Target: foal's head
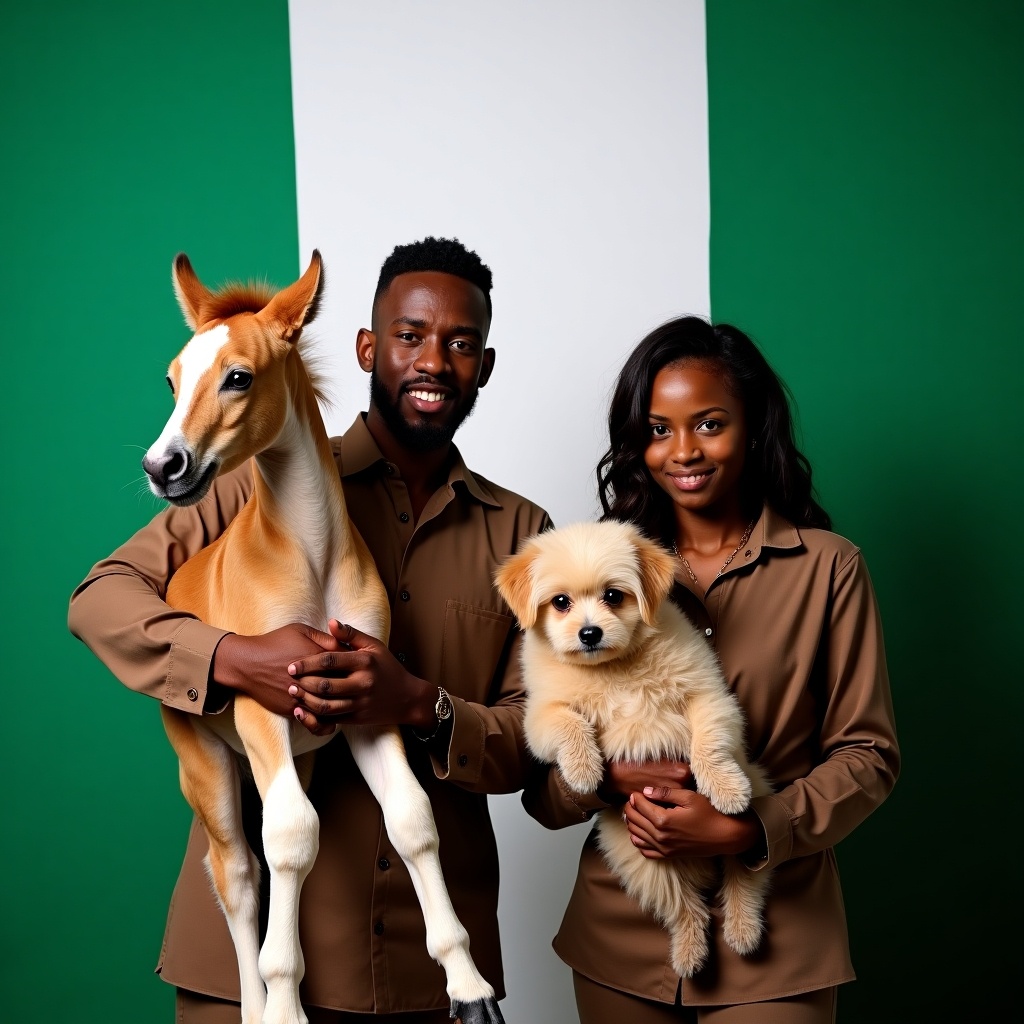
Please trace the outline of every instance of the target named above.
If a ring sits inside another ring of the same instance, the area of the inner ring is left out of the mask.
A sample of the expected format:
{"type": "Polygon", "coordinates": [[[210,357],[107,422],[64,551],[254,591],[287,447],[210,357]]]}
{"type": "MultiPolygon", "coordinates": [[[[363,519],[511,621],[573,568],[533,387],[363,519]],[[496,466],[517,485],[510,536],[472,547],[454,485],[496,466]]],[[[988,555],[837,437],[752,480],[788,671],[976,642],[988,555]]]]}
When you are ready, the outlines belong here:
{"type": "Polygon", "coordinates": [[[200,282],[185,254],[176,257],[171,274],[179,303],[194,336],[170,365],[167,379],[175,398],[175,409],[159,437],[142,460],[153,493],[178,506],[194,504],[204,496],[217,472],[231,470],[273,444],[285,422],[289,403],[286,364],[303,328],[316,314],[324,279],[320,254],[315,250],[309,267],[298,281],[276,294],[267,288],[231,286],[213,293],[200,282]]]}

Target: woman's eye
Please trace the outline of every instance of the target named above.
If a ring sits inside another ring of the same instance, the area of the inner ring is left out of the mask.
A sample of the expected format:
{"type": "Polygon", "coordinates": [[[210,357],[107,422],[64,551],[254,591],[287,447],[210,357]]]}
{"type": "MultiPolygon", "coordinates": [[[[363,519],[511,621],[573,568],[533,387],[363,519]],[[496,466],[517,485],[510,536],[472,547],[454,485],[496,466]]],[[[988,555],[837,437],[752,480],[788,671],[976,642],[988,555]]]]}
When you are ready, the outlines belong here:
{"type": "Polygon", "coordinates": [[[609,588],[604,592],[603,599],[604,603],[613,607],[620,605],[624,599],[624,593],[620,590],[613,588],[609,588]]]}
{"type": "Polygon", "coordinates": [[[551,604],[557,610],[561,612],[567,611],[571,605],[571,600],[566,594],[559,594],[552,599],[551,604]]]}
{"type": "Polygon", "coordinates": [[[711,432],[716,432],[722,429],[723,425],[722,422],[714,419],[710,419],[701,422],[698,426],[698,429],[706,433],[711,432]]]}
{"type": "Polygon", "coordinates": [[[651,434],[655,437],[663,437],[668,435],[669,431],[668,427],[664,424],[656,423],[651,425],[651,434]]]}
{"type": "Polygon", "coordinates": [[[242,391],[247,390],[251,385],[253,381],[253,376],[250,372],[242,370],[232,370],[228,374],[224,382],[223,389],[242,391]]]}

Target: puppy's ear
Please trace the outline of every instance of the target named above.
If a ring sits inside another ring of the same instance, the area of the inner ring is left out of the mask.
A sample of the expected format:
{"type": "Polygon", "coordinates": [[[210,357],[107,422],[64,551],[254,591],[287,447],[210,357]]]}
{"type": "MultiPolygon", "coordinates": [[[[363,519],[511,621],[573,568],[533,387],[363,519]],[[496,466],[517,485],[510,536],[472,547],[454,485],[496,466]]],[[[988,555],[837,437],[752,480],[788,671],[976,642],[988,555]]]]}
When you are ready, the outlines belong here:
{"type": "Polygon", "coordinates": [[[532,567],[537,554],[535,546],[528,541],[518,552],[504,561],[495,574],[495,586],[513,612],[524,630],[532,628],[536,622],[537,614],[532,573],[532,567]]]}
{"type": "Polygon", "coordinates": [[[641,617],[646,624],[653,625],[659,607],[666,598],[673,584],[675,564],[674,559],[661,546],[639,534],[634,540],[639,571],[641,588],[638,600],[641,617]]]}

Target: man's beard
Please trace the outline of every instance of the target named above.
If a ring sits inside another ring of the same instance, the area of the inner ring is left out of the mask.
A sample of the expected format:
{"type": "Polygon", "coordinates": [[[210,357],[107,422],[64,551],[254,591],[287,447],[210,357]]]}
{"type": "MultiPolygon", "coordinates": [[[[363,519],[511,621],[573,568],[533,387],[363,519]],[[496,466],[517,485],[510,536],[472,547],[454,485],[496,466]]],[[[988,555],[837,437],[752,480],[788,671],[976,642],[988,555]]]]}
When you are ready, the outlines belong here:
{"type": "Polygon", "coordinates": [[[392,436],[406,449],[417,454],[425,454],[445,448],[450,444],[458,428],[473,411],[478,394],[475,390],[471,401],[444,422],[434,423],[428,421],[420,424],[410,424],[402,415],[399,408],[400,396],[392,393],[380,378],[374,366],[370,375],[370,393],[372,405],[376,408],[392,436]]]}

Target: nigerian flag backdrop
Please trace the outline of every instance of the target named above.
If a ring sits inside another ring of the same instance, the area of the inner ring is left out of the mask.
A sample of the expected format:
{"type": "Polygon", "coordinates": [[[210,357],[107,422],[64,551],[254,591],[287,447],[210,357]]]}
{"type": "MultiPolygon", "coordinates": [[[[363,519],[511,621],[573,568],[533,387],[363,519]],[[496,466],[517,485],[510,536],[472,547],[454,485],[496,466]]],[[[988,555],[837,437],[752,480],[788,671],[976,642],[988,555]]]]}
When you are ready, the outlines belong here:
{"type": "MultiPolygon", "coordinates": [[[[649,328],[672,314],[709,311],[750,331],[791,386],[823,500],[842,532],[864,547],[882,607],[906,770],[890,802],[838,848],[859,982],[840,992],[840,1020],[1011,1018],[1019,958],[1021,799],[1011,773],[1019,742],[1021,672],[1009,650],[1021,609],[1016,583],[1022,568],[1014,514],[1024,497],[1014,456],[1022,443],[1019,386],[1024,94],[1024,7],[1008,0],[761,4],[754,0],[470,3],[184,0],[169,5],[59,1],[6,6],[1,46],[4,116],[5,477],[3,495],[4,774],[0,912],[0,1019],[122,1024],[170,1020],[172,995],[151,973],[189,818],[154,706],[122,688],[65,629],[67,596],[93,563],[159,510],[142,486],[138,460],[168,414],[164,367],[187,337],[168,284],[172,255],[186,249],[205,280],[260,276],[286,284],[319,246],[328,264],[328,300],[319,332],[336,384],[329,425],[341,430],[365,401],[365,380],[353,372],[353,330],[366,321],[377,268],[392,245],[430,233],[457,234],[494,267],[496,374],[459,442],[473,466],[545,504],[560,523],[594,512],[592,477],[608,388],[625,353],[649,328]]],[[[547,945],[568,894],[583,830],[546,834],[507,796],[492,802],[502,853],[508,1024],[572,1019],[570,983],[547,945]]]]}

